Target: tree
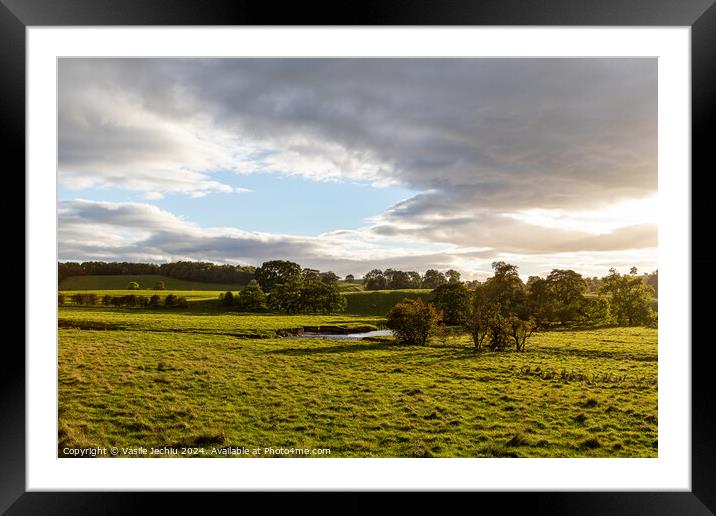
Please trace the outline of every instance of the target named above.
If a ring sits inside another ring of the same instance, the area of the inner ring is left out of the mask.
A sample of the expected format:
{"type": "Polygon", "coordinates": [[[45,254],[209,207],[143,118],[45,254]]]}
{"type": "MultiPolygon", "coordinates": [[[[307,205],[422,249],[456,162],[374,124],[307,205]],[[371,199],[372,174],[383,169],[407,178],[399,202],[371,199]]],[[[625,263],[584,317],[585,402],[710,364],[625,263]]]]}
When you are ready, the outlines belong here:
{"type": "Polygon", "coordinates": [[[266,301],[267,297],[256,280],[251,280],[247,286],[240,293],[238,300],[239,307],[242,311],[251,312],[264,312],[267,308],[266,301]]]}
{"type": "Polygon", "coordinates": [[[621,275],[612,267],[609,275],[603,278],[600,293],[608,296],[612,314],[618,324],[635,325],[653,325],[656,315],[651,307],[651,302],[654,292],[653,288],[643,282],[641,277],[637,276],[634,267],[629,275],[621,275]]]}
{"type": "Polygon", "coordinates": [[[524,314],[527,309],[526,302],[526,288],[519,276],[517,272],[517,267],[502,261],[492,263],[492,266],[495,274],[484,282],[486,296],[492,304],[499,305],[499,311],[504,317],[513,313],[524,314]]]}
{"type": "Polygon", "coordinates": [[[127,288],[129,290],[138,290],[140,287],[139,283],[134,281],[128,283],[127,288]]]}
{"type": "Polygon", "coordinates": [[[63,306],[65,304],[66,298],[65,294],[59,293],[58,296],[58,304],[59,306],[63,306]]]}
{"type": "Polygon", "coordinates": [[[514,316],[521,320],[528,320],[530,308],[528,303],[526,286],[519,277],[517,267],[502,261],[492,263],[494,275],[486,280],[482,287],[482,293],[485,302],[493,312],[488,332],[490,339],[489,346],[492,351],[502,350],[508,347],[513,338],[512,333],[513,321],[510,317],[514,316]]]}
{"type": "Polygon", "coordinates": [[[432,304],[424,302],[421,298],[411,300],[406,299],[394,306],[388,313],[388,318],[387,327],[393,330],[397,343],[415,345],[425,345],[429,337],[436,331],[438,323],[442,320],[442,313],[437,310],[432,304]]]}
{"type": "Polygon", "coordinates": [[[333,271],[330,271],[326,272],[320,273],[320,277],[322,282],[328,284],[336,284],[340,278],[333,271]]]}
{"type": "Polygon", "coordinates": [[[526,285],[529,308],[531,314],[545,326],[556,319],[556,314],[555,297],[548,281],[538,276],[530,276],[526,285]]]}
{"type": "Polygon", "coordinates": [[[180,308],[188,308],[188,302],[186,297],[182,296],[177,298],[177,307],[180,308]]]}
{"type": "Polygon", "coordinates": [[[319,270],[315,269],[304,268],[302,272],[303,283],[320,282],[321,280],[321,275],[319,270]]]}
{"type": "Polygon", "coordinates": [[[173,307],[177,306],[178,300],[177,296],[173,294],[170,294],[166,296],[164,301],[164,305],[168,307],[173,307]]]}
{"type": "Polygon", "coordinates": [[[558,306],[557,315],[559,322],[564,323],[575,320],[583,307],[585,299],[584,295],[587,291],[587,284],[580,274],[572,270],[553,269],[546,279],[550,286],[558,306]]]}
{"type": "Polygon", "coordinates": [[[463,324],[470,334],[474,345],[475,351],[480,351],[488,334],[495,324],[495,320],[497,316],[498,306],[492,303],[488,297],[488,293],[486,287],[482,284],[475,286],[471,294],[471,298],[467,308],[467,312],[463,324]]]}
{"type": "Polygon", "coordinates": [[[432,291],[432,301],[438,310],[442,310],[444,317],[444,323],[451,325],[456,325],[463,324],[468,314],[471,295],[467,287],[461,282],[447,283],[438,287],[432,291]]]}
{"type": "Polygon", "coordinates": [[[161,305],[161,297],[157,294],[155,294],[150,297],[149,302],[149,306],[152,307],[157,307],[161,305]]]}
{"type": "Polygon", "coordinates": [[[108,295],[104,295],[102,299],[102,304],[105,306],[110,306],[112,303],[112,296],[107,294],[108,295]]]}
{"type": "Polygon", "coordinates": [[[301,277],[299,276],[296,278],[291,278],[286,282],[275,284],[268,297],[268,307],[271,311],[287,313],[291,314],[300,312],[301,308],[301,292],[302,284],[301,277]]]}
{"type": "Polygon", "coordinates": [[[448,280],[448,283],[452,284],[460,282],[461,274],[457,271],[453,269],[449,269],[445,274],[448,280]]]}
{"type": "Polygon", "coordinates": [[[506,317],[502,317],[500,321],[503,332],[510,337],[515,345],[515,351],[520,352],[524,351],[526,341],[533,333],[537,326],[536,320],[532,317],[524,319],[513,314],[506,317]]]}
{"type": "Polygon", "coordinates": [[[433,269],[428,269],[423,277],[422,286],[423,288],[427,288],[434,289],[447,282],[444,274],[438,271],[433,269]]]}
{"type": "Polygon", "coordinates": [[[345,276],[345,281],[347,282],[351,282],[351,283],[355,281],[355,279],[354,275],[350,274],[349,274],[345,276]]]}
{"type": "Polygon", "coordinates": [[[344,311],[347,303],[345,298],[340,292],[336,283],[312,282],[303,285],[300,290],[300,294],[299,303],[301,312],[314,313],[334,313],[344,311]]]}
{"type": "Polygon", "coordinates": [[[654,270],[651,274],[644,273],[644,283],[653,288],[655,297],[658,297],[658,270],[654,270]]]}
{"type": "Polygon", "coordinates": [[[583,322],[590,325],[602,325],[611,324],[613,321],[609,300],[607,297],[601,296],[588,298],[585,301],[582,313],[583,322]]]}
{"type": "Polygon", "coordinates": [[[374,269],[367,273],[364,277],[364,286],[366,290],[383,290],[387,288],[387,282],[382,270],[378,269],[374,269]]]}
{"type": "Polygon", "coordinates": [[[407,272],[409,283],[408,288],[413,289],[417,289],[421,288],[422,284],[422,276],[418,272],[414,271],[409,271],[407,272]]]}
{"type": "Polygon", "coordinates": [[[223,296],[221,299],[221,305],[227,307],[233,306],[234,304],[234,295],[231,291],[227,291],[223,296]]]}
{"type": "Polygon", "coordinates": [[[386,269],[383,274],[386,280],[386,288],[388,289],[395,290],[406,289],[410,288],[411,283],[411,279],[409,275],[405,272],[400,270],[390,269],[386,269]]]}
{"type": "Polygon", "coordinates": [[[164,281],[157,281],[154,286],[154,290],[163,290],[165,289],[165,285],[164,281]]]}
{"type": "Polygon", "coordinates": [[[255,278],[264,292],[268,292],[272,290],[279,284],[285,284],[300,283],[302,279],[302,270],[300,265],[294,262],[283,260],[275,260],[264,262],[255,272],[255,278]]]}

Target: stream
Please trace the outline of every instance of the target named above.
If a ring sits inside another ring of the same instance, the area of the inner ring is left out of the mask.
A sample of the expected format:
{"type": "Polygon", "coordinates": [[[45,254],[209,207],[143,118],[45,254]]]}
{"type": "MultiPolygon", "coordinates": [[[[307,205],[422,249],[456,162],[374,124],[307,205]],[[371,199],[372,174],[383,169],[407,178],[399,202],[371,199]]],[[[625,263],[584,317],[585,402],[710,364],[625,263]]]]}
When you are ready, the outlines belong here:
{"type": "Polygon", "coordinates": [[[374,330],[366,332],[343,334],[313,333],[306,332],[300,335],[287,336],[286,338],[298,339],[303,338],[315,338],[341,340],[358,340],[370,337],[379,337],[392,335],[392,330],[374,330]]]}

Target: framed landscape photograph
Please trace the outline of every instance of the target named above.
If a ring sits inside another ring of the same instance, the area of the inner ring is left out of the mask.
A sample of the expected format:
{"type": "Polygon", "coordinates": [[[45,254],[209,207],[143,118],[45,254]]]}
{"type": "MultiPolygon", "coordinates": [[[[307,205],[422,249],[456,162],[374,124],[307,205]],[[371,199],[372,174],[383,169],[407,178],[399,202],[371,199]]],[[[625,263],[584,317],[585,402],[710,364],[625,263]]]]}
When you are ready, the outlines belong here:
{"type": "Polygon", "coordinates": [[[709,2],[665,5],[662,19],[650,11],[600,11],[588,29],[589,12],[514,14],[468,6],[399,13],[386,10],[381,18],[308,27],[298,13],[287,27],[259,27],[273,18],[236,14],[228,27],[210,27],[218,10],[202,19],[182,1],[173,15],[136,7],[117,17],[88,3],[83,11],[6,3],[6,38],[16,45],[7,62],[7,119],[27,130],[27,300],[26,372],[4,393],[16,445],[6,453],[10,513],[25,514],[59,502],[81,513],[125,502],[119,492],[103,498],[52,491],[527,491],[568,512],[624,514],[648,506],[655,513],[710,514],[714,507],[711,392],[698,346],[692,345],[692,170],[712,152],[699,124],[713,112],[712,67],[714,10],[709,2]]]}

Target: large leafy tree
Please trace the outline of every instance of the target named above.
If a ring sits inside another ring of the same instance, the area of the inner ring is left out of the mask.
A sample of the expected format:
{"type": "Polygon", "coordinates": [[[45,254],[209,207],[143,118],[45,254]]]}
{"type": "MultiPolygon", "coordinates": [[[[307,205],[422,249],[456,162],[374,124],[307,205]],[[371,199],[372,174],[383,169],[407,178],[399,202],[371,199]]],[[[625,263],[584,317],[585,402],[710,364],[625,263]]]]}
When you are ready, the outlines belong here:
{"type": "Polygon", "coordinates": [[[531,336],[536,326],[528,299],[528,292],[526,286],[519,276],[517,267],[502,261],[492,263],[494,275],[486,280],[482,287],[482,292],[485,298],[485,302],[492,313],[489,331],[490,340],[489,347],[494,350],[501,350],[514,343],[517,351],[524,350],[525,341],[531,336]]]}
{"type": "Polygon", "coordinates": [[[409,280],[409,287],[407,288],[413,289],[417,289],[421,287],[422,283],[422,276],[418,272],[414,271],[408,271],[407,273],[409,280]]]}
{"type": "Polygon", "coordinates": [[[549,288],[554,300],[556,308],[555,313],[556,318],[563,324],[577,319],[584,308],[585,300],[585,294],[587,291],[587,284],[580,274],[572,270],[554,269],[546,278],[549,288]]]}
{"type": "Polygon", "coordinates": [[[284,282],[275,284],[269,293],[268,300],[268,308],[272,311],[292,314],[301,312],[301,292],[303,283],[299,275],[298,278],[290,278],[284,282]]]}
{"type": "Polygon", "coordinates": [[[468,314],[471,296],[468,288],[461,282],[445,283],[432,291],[432,301],[436,308],[443,311],[445,323],[451,325],[459,325],[464,323],[468,314]]]}
{"type": "Polygon", "coordinates": [[[434,289],[448,282],[444,274],[434,269],[430,269],[425,272],[422,284],[423,288],[427,288],[434,289]]]}
{"type": "Polygon", "coordinates": [[[278,284],[287,284],[300,283],[302,280],[302,270],[300,265],[291,261],[281,260],[265,261],[255,272],[255,278],[264,292],[273,290],[278,284]]]}
{"type": "Polygon", "coordinates": [[[344,311],[347,303],[345,298],[340,292],[335,282],[319,282],[305,283],[300,291],[300,296],[299,303],[301,312],[314,313],[335,313],[344,311]]]}
{"type": "Polygon", "coordinates": [[[628,275],[622,275],[612,268],[609,275],[603,278],[600,293],[605,294],[609,297],[611,312],[618,324],[635,325],[647,325],[652,324],[656,316],[651,307],[651,300],[654,294],[654,289],[650,286],[645,284],[641,277],[637,276],[635,268],[632,269],[632,273],[628,275]]]}
{"type": "Polygon", "coordinates": [[[588,289],[587,284],[583,277],[574,271],[570,270],[555,269],[544,279],[534,276],[530,277],[527,283],[528,300],[530,312],[540,323],[557,322],[564,324],[575,321],[584,317],[587,302],[585,296],[588,289]]]}
{"type": "Polygon", "coordinates": [[[384,272],[385,279],[387,284],[386,288],[393,290],[407,289],[411,287],[411,279],[408,273],[404,271],[400,270],[390,269],[386,269],[384,272]]]}
{"type": "Polygon", "coordinates": [[[453,269],[449,269],[445,274],[446,278],[447,278],[448,282],[452,284],[460,282],[461,275],[458,271],[453,269]]]}
{"type": "Polygon", "coordinates": [[[365,274],[364,279],[364,286],[366,290],[382,290],[387,288],[387,283],[386,278],[382,270],[378,269],[374,269],[365,274]]]}

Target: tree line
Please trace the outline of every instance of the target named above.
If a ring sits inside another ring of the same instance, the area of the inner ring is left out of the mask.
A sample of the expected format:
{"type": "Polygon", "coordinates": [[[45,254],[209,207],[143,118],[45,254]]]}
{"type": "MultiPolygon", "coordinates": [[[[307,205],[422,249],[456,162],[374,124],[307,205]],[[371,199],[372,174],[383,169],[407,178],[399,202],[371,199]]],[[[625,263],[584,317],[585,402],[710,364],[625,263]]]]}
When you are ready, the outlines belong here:
{"type": "Polygon", "coordinates": [[[595,295],[588,296],[588,283],[580,274],[570,270],[555,269],[545,278],[531,276],[526,283],[519,277],[516,266],[501,261],[492,263],[493,276],[483,282],[470,285],[458,281],[445,283],[434,289],[431,304],[420,300],[404,300],[388,312],[388,327],[392,329],[398,341],[408,344],[424,344],[441,323],[460,327],[470,334],[476,351],[486,348],[495,351],[511,348],[519,352],[524,350],[527,341],[536,330],[549,328],[559,325],[583,325],[588,326],[611,325],[632,326],[636,325],[653,326],[657,325],[657,315],[651,306],[654,289],[632,268],[629,274],[621,274],[612,268],[607,276],[600,279],[600,287],[595,295]]]}
{"type": "Polygon", "coordinates": [[[143,263],[90,261],[81,263],[75,262],[58,262],[58,278],[60,282],[69,277],[75,276],[92,275],[161,275],[183,280],[210,283],[230,283],[247,284],[254,276],[255,267],[244,265],[219,265],[208,262],[181,261],[161,264],[143,263]]]}
{"type": "Polygon", "coordinates": [[[444,273],[434,269],[428,269],[423,276],[419,272],[413,271],[404,271],[392,268],[387,270],[374,269],[365,274],[363,281],[363,285],[366,290],[391,290],[414,289],[434,289],[445,284],[454,284],[460,282],[461,274],[452,268],[444,273]]]}
{"type": "Polygon", "coordinates": [[[144,296],[131,294],[118,296],[106,295],[101,296],[93,293],[79,293],[71,295],[66,295],[61,292],[58,296],[58,305],[63,306],[69,301],[76,305],[87,306],[141,307],[162,307],[188,308],[188,302],[186,297],[170,294],[164,297],[157,294],[150,296],[144,296]]]}

